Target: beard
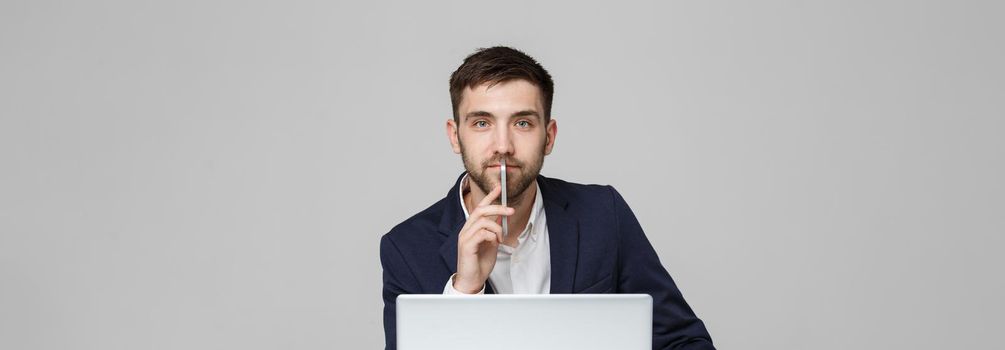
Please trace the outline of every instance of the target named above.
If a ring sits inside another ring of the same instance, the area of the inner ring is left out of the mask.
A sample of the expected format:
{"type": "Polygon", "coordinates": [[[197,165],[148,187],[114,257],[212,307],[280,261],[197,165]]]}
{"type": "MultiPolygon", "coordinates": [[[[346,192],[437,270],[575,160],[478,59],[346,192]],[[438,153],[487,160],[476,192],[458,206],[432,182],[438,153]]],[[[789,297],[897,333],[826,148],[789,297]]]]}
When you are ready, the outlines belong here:
{"type": "MultiPolygon", "coordinates": [[[[499,176],[490,176],[487,171],[489,166],[498,164],[505,157],[507,166],[515,166],[520,169],[512,174],[507,173],[507,204],[511,207],[518,205],[523,194],[538,175],[543,166],[544,154],[544,145],[540,150],[538,157],[527,162],[522,162],[512,157],[497,156],[487,160],[481,164],[477,164],[469,156],[463,144],[459,141],[463,162],[471,180],[486,194],[500,182],[499,176]]],[[[499,199],[493,202],[498,203],[499,199]]]]}

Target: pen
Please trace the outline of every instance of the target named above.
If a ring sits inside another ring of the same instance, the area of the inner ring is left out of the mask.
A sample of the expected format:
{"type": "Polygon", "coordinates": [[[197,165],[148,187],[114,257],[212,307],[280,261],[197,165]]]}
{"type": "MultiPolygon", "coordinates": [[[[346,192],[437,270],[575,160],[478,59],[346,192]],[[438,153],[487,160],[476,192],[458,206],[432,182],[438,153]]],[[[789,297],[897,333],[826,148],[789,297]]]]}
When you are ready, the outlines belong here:
{"type": "MultiPolygon", "coordinates": [[[[501,203],[503,207],[507,206],[507,198],[506,166],[505,159],[500,160],[501,194],[501,203]]],[[[503,215],[502,220],[502,235],[505,239],[508,235],[508,217],[503,215]]]]}

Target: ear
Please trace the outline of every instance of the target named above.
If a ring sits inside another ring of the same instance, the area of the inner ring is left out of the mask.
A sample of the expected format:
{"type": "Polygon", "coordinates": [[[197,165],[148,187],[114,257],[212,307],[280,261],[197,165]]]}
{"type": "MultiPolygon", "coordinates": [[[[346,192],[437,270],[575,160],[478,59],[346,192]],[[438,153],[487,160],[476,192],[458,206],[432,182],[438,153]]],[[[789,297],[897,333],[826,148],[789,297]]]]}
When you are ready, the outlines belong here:
{"type": "Polygon", "coordinates": [[[452,149],[455,154],[460,154],[461,150],[459,142],[459,138],[458,129],[456,124],[453,118],[449,118],[446,123],[446,131],[448,139],[451,144],[452,149]]]}
{"type": "Polygon", "coordinates": [[[557,123],[555,119],[550,119],[548,124],[546,128],[546,143],[544,151],[545,156],[551,153],[554,146],[557,134],[557,123]]]}

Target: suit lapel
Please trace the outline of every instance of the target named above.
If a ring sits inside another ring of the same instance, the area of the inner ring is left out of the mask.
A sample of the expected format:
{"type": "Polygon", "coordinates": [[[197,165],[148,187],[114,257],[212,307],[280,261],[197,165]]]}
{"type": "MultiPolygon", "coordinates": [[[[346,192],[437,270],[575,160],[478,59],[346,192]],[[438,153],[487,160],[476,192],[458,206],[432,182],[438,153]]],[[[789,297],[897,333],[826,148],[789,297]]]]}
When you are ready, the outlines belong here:
{"type": "Polygon", "coordinates": [[[539,175],[538,184],[542,192],[550,244],[551,266],[551,294],[568,294],[573,292],[573,286],[575,278],[579,252],[579,232],[578,219],[568,210],[569,202],[565,196],[556,185],[555,181],[539,175]]]}
{"type": "Polygon", "coordinates": [[[460,185],[465,173],[462,173],[455,182],[455,184],[448,193],[445,199],[445,207],[437,230],[446,237],[440,248],[439,252],[451,274],[456,273],[457,255],[457,243],[459,232],[465,221],[465,216],[460,205],[460,198],[459,191],[460,185]]]}

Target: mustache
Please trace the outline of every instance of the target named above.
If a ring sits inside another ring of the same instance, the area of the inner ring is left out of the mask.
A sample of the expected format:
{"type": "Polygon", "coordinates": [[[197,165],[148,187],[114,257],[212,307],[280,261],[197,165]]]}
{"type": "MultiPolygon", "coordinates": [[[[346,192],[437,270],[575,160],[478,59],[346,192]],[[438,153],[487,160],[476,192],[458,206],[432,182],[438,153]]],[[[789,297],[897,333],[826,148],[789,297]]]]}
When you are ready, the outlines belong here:
{"type": "MultiPolygon", "coordinates": [[[[523,162],[518,161],[512,158],[507,157],[505,162],[507,166],[523,167],[523,162]]],[[[483,167],[487,168],[488,167],[499,164],[503,157],[499,157],[490,160],[483,163],[483,167]]]]}

